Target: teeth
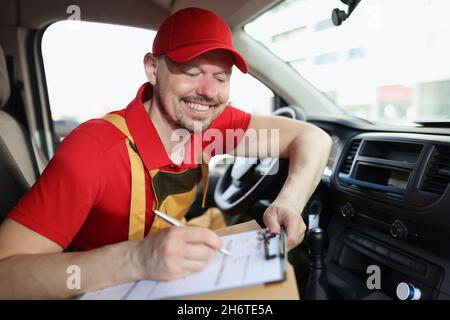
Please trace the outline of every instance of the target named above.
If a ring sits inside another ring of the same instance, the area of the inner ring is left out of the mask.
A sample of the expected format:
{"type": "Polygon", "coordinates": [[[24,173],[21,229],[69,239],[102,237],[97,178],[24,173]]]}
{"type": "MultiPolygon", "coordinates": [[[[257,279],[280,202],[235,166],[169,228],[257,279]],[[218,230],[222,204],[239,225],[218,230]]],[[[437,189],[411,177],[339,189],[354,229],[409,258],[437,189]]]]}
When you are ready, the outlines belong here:
{"type": "Polygon", "coordinates": [[[194,110],[199,111],[205,111],[209,110],[210,106],[206,105],[195,104],[193,103],[188,102],[187,105],[189,107],[194,110]]]}

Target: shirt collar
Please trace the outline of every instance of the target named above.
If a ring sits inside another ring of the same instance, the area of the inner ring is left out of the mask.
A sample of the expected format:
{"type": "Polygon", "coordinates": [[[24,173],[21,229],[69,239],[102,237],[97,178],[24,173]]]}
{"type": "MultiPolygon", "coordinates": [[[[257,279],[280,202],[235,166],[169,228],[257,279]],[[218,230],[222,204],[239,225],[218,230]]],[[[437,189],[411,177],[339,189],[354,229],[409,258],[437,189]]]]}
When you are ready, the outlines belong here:
{"type": "Polygon", "coordinates": [[[143,102],[150,99],[153,94],[153,88],[151,84],[147,82],[141,86],[137,94],[136,98],[132,100],[126,109],[125,114],[126,123],[133,138],[141,158],[146,168],[151,169],[163,167],[172,164],[172,162],[168,156],[157,131],[149,115],[145,109],[143,102]]]}

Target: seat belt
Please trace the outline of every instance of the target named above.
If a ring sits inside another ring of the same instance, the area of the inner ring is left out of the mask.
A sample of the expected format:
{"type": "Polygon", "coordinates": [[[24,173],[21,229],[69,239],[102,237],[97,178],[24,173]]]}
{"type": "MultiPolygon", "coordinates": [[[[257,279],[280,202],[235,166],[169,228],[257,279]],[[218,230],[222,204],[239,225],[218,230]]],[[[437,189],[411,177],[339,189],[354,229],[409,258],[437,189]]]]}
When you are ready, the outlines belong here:
{"type": "MultiPolygon", "coordinates": [[[[146,198],[145,187],[145,168],[137,149],[132,136],[128,129],[125,118],[117,114],[110,113],[104,116],[103,119],[111,123],[127,137],[125,141],[127,150],[129,157],[131,169],[131,198],[129,214],[129,225],[128,240],[139,240],[145,237],[146,198]]],[[[202,208],[206,207],[205,206],[207,191],[209,183],[209,167],[207,163],[201,163],[201,172],[203,185],[202,192],[202,208]]],[[[149,170],[151,177],[155,174],[154,169],[149,170]]]]}

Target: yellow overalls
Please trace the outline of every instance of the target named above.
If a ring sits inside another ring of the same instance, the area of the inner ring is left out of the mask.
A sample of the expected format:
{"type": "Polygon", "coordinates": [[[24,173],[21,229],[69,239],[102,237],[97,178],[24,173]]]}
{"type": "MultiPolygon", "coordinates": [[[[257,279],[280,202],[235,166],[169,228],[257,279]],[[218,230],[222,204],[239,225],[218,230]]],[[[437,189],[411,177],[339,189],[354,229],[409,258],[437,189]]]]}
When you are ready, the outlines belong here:
{"type": "MultiPolygon", "coordinates": [[[[179,173],[165,172],[158,169],[150,169],[149,172],[151,177],[154,200],[152,207],[153,210],[157,209],[179,220],[185,222],[185,216],[196,198],[197,184],[200,173],[203,181],[203,195],[202,208],[204,207],[208,185],[208,164],[204,163],[194,169],[189,169],[179,173]]],[[[125,141],[130,161],[131,171],[131,199],[129,217],[129,225],[128,240],[139,240],[144,238],[145,234],[146,201],[145,178],[145,167],[138,153],[132,136],[129,131],[125,120],[122,116],[115,114],[108,114],[102,118],[111,123],[127,137],[125,141]]],[[[167,222],[155,216],[150,232],[153,233],[163,228],[170,226],[167,222]]]]}

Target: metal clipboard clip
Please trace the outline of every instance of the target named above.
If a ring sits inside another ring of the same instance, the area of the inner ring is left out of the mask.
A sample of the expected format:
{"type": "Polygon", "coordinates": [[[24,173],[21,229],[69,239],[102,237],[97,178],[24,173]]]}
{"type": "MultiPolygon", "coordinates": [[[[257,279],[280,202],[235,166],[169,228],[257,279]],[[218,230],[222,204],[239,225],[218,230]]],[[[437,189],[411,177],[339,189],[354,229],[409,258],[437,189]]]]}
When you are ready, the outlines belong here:
{"type": "Polygon", "coordinates": [[[265,256],[266,260],[268,260],[279,257],[283,259],[287,257],[287,246],[286,233],[284,228],[282,228],[280,233],[269,233],[268,230],[261,230],[260,234],[260,238],[259,238],[262,243],[264,247],[265,256]],[[275,247],[271,244],[271,240],[279,238],[279,246],[275,247]]]}
{"type": "Polygon", "coordinates": [[[280,270],[282,279],[285,280],[287,276],[288,255],[287,238],[285,228],[281,227],[280,233],[269,233],[267,229],[259,231],[258,238],[260,241],[264,248],[264,254],[266,260],[270,260],[278,258],[281,268],[280,270]],[[278,244],[274,244],[275,241],[278,244]]]}

